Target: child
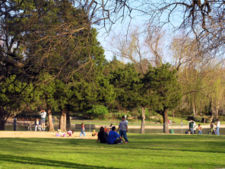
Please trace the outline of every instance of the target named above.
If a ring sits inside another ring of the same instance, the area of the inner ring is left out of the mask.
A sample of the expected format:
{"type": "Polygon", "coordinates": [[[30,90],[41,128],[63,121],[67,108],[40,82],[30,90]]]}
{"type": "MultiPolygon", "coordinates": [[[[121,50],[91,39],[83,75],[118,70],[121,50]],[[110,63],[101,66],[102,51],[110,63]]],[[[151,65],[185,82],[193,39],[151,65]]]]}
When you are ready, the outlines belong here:
{"type": "Polygon", "coordinates": [[[35,123],[35,131],[41,130],[40,129],[40,122],[38,118],[36,118],[35,123]]]}
{"type": "Polygon", "coordinates": [[[59,129],[58,128],[58,132],[56,134],[57,137],[66,137],[66,134],[59,129]]]}
{"type": "Polygon", "coordinates": [[[80,138],[83,134],[83,136],[86,136],[85,131],[85,126],[83,122],[81,125],[81,129],[80,138]]]}
{"type": "Polygon", "coordinates": [[[202,129],[201,124],[198,124],[198,129],[197,127],[198,133],[199,134],[201,135],[202,133],[202,129]]]}
{"type": "Polygon", "coordinates": [[[92,136],[96,136],[97,134],[95,130],[93,130],[92,135],[92,136]]]}
{"type": "Polygon", "coordinates": [[[68,130],[70,131],[67,131],[68,136],[72,136],[72,130],[68,130]]]}

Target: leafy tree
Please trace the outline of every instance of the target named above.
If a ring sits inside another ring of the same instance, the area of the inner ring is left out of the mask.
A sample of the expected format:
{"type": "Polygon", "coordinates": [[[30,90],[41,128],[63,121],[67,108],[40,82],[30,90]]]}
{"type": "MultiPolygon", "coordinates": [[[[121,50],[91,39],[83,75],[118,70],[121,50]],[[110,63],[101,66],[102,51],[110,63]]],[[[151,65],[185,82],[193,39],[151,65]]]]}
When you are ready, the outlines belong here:
{"type": "Polygon", "coordinates": [[[178,104],[181,98],[181,92],[177,77],[176,70],[172,68],[169,64],[162,64],[162,66],[158,67],[150,67],[149,71],[146,73],[143,79],[144,86],[145,90],[145,93],[149,93],[149,104],[151,105],[151,109],[152,109],[161,115],[162,115],[163,119],[163,130],[166,134],[167,133],[169,132],[168,127],[168,110],[174,109],[178,104]]]}
{"type": "Polygon", "coordinates": [[[31,96],[33,88],[32,84],[27,84],[27,83],[16,80],[16,76],[14,75],[0,82],[0,126],[0,130],[4,130],[5,126],[5,123],[9,117],[12,117],[19,113],[26,108],[27,105],[30,101],[32,97],[31,96]]]}
{"type": "Polygon", "coordinates": [[[99,118],[104,119],[105,115],[107,115],[109,113],[107,107],[106,107],[102,105],[93,105],[92,109],[88,110],[87,112],[91,117],[95,117],[99,118]]]}
{"type": "MultiPolygon", "coordinates": [[[[69,104],[70,104],[73,111],[78,112],[82,112],[82,117],[89,116],[91,114],[86,112],[94,107],[92,106],[99,105],[103,105],[107,106],[107,105],[111,104],[115,97],[114,90],[113,86],[111,85],[106,77],[102,76],[103,77],[100,76],[96,77],[90,81],[86,81],[83,79],[79,79],[79,81],[75,81],[68,84],[69,86],[69,104]]],[[[94,115],[90,116],[93,117],[93,116],[94,115]]]]}
{"type": "Polygon", "coordinates": [[[35,87],[35,95],[40,98],[35,98],[36,105],[43,105],[51,115],[51,111],[62,111],[65,120],[65,112],[68,107],[67,84],[74,82],[74,76],[83,77],[91,70],[97,71],[105,62],[104,55],[104,51],[100,45],[96,38],[97,34],[96,30],[91,28],[91,24],[86,11],[80,8],[75,8],[73,4],[69,0],[63,1],[48,1],[44,0],[36,1],[18,1],[10,0],[1,3],[1,9],[0,13],[1,17],[1,30],[2,36],[0,49],[1,61],[0,66],[1,76],[0,80],[3,80],[12,74],[16,74],[18,78],[28,82],[32,81],[32,82],[35,87]]]}
{"type": "Polygon", "coordinates": [[[67,1],[47,1],[43,0],[37,1],[11,1],[3,3],[3,6],[12,10],[8,15],[3,15],[1,19],[3,23],[1,27],[2,31],[2,36],[1,55],[1,59],[4,64],[1,64],[3,78],[8,76],[8,74],[18,74],[28,78],[34,79],[41,72],[45,70],[61,78],[69,78],[65,75],[71,76],[75,68],[79,68],[91,58],[89,51],[85,48],[88,46],[90,31],[90,26],[87,15],[84,11],[74,8],[71,2],[67,1]]]}
{"type": "Polygon", "coordinates": [[[111,72],[110,77],[110,83],[114,86],[116,95],[116,102],[114,106],[118,109],[126,109],[130,110],[137,107],[137,96],[139,95],[138,91],[139,87],[139,80],[140,82],[139,76],[134,67],[135,66],[131,64],[127,64],[122,68],[117,69],[111,72]]]}

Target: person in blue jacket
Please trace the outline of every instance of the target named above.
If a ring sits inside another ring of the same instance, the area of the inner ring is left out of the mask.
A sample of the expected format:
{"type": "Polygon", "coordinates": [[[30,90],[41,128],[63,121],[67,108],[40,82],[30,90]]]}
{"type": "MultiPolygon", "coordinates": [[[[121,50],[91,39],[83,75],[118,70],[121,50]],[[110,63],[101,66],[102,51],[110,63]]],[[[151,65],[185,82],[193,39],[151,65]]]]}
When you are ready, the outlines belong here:
{"type": "Polygon", "coordinates": [[[116,128],[114,125],[109,133],[107,140],[108,144],[117,144],[122,142],[120,135],[115,131],[116,129],[116,128]]]}

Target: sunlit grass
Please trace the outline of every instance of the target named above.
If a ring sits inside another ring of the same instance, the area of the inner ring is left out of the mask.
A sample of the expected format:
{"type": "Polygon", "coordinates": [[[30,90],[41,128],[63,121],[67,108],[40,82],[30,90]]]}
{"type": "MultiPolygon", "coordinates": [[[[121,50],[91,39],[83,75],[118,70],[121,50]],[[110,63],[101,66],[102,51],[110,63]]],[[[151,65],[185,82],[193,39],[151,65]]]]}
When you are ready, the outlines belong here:
{"type": "Polygon", "coordinates": [[[180,169],[181,168],[210,168],[225,168],[225,136],[208,136],[204,135],[200,136],[196,135],[149,135],[129,134],[130,144],[111,145],[96,143],[96,140],[68,139],[58,138],[60,139],[16,138],[0,138],[0,169],[6,169],[10,168],[14,169],[53,168],[78,168],[83,169],[102,168],[132,168],[136,169],[151,168],[174,168],[180,169]]]}

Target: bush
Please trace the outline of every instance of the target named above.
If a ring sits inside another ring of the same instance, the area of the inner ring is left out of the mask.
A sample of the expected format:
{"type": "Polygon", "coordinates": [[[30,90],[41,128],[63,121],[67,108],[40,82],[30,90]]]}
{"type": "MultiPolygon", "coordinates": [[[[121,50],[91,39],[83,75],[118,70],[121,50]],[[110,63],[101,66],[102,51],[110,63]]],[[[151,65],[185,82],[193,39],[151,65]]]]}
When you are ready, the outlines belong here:
{"type": "Polygon", "coordinates": [[[91,109],[87,112],[91,118],[95,118],[104,119],[105,118],[105,114],[106,116],[109,112],[107,108],[108,107],[106,107],[103,105],[95,105],[91,108],[93,109],[91,109]]]}
{"type": "Polygon", "coordinates": [[[200,116],[196,116],[192,118],[194,119],[194,121],[198,122],[202,122],[202,117],[200,116]]]}

